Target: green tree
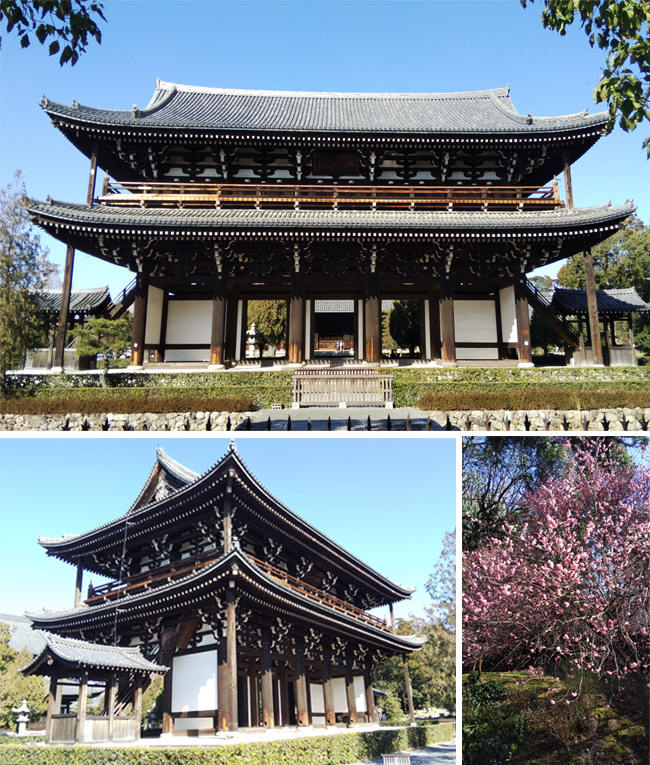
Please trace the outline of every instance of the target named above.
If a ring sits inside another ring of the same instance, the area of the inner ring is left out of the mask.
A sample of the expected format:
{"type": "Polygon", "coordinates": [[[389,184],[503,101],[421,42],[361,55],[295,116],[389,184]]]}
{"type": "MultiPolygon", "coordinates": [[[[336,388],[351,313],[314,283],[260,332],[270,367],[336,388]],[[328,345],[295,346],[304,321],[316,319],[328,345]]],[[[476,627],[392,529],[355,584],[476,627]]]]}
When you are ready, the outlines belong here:
{"type": "Polygon", "coordinates": [[[390,334],[399,348],[408,348],[411,356],[414,354],[415,347],[419,345],[420,341],[419,316],[419,305],[418,301],[398,300],[393,302],[393,308],[390,313],[389,322],[389,326],[390,334]]]}
{"type": "Polygon", "coordinates": [[[397,345],[390,333],[390,317],[392,310],[382,310],[382,349],[397,350],[397,345]]]}
{"type": "Polygon", "coordinates": [[[266,300],[264,301],[249,301],[247,315],[249,325],[255,324],[256,329],[262,336],[259,341],[260,354],[269,346],[274,348],[286,339],[287,311],[286,302],[278,300],[266,300]]]}
{"type": "Polygon", "coordinates": [[[60,65],[70,62],[72,66],[77,62],[81,53],[85,51],[91,37],[101,44],[101,32],[96,22],[100,19],[104,21],[103,4],[95,0],[25,0],[0,0],[0,21],[4,21],[8,33],[13,32],[19,36],[21,48],[29,47],[33,35],[41,45],[49,42],[48,50],[50,55],[59,55],[60,65]]]}
{"type": "Polygon", "coordinates": [[[36,293],[44,288],[51,273],[56,267],[48,261],[47,252],[40,246],[40,238],[33,232],[25,202],[25,189],[18,170],[12,182],[0,191],[0,390],[3,386],[5,370],[22,366],[27,352],[40,346],[43,340],[44,323],[36,300],[36,293]]]}
{"type": "Polygon", "coordinates": [[[9,646],[11,631],[10,627],[5,623],[0,622],[0,726],[12,728],[15,723],[15,715],[12,710],[20,706],[24,698],[31,711],[29,716],[31,721],[35,721],[41,718],[47,709],[47,696],[43,679],[39,676],[25,676],[19,671],[34,657],[25,649],[18,652],[9,646]]]}
{"type": "Polygon", "coordinates": [[[564,345],[564,341],[547,323],[537,312],[533,312],[530,322],[531,343],[532,349],[541,349],[544,355],[548,354],[550,350],[560,348],[564,345]]]}
{"type": "Polygon", "coordinates": [[[76,328],[68,333],[69,338],[77,338],[76,351],[76,356],[94,356],[99,353],[103,354],[105,370],[109,368],[111,358],[117,358],[129,349],[131,342],[130,321],[126,317],[121,319],[113,320],[101,318],[95,318],[88,321],[86,328],[76,328]]]}
{"type": "MultiPolygon", "coordinates": [[[[544,27],[552,29],[564,36],[569,25],[579,20],[588,37],[591,47],[596,46],[605,52],[605,60],[600,79],[594,91],[595,103],[607,102],[609,111],[607,132],[611,132],[617,122],[626,131],[631,131],[644,120],[650,120],[650,2],[646,0],[544,0],[544,9],[541,16],[544,27]]],[[[650,154],[650,138],[646,138],[643,144],[650,154]]],[[[520,0],[524,8],[535,0],[520,0]]]]}

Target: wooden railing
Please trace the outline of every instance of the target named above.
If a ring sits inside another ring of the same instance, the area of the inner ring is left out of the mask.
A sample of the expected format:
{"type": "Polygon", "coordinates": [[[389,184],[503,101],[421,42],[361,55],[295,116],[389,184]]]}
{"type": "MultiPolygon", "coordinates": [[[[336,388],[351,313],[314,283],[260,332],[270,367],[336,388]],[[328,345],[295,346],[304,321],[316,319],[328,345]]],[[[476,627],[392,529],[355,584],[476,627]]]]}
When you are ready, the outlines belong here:
{"type": "MultiPolygon", "coordinates": [[[[215,562],[221,555],[221,551],[210,551],[210,553],[192,559],[188,559],[132,577],[127,582],[112,582],[93,589],[93,595],[85,601],[85,605],[90,606],[114,600],[146,590],[156,588],[176,579],[193,573],[215,562]]],[[[353,605],[290,575],[280,568],[271,565],[250,555],[246,554],[255,564],[269,575],[289,588],[338,610],[353,616],[375,626],[388,630],[385,620],[368,613],[353,605]]]]}
{"type": "Polygon", "coordinates": [[[388,374],[381,374],[374,368],[349,366],[338,368],[308,368],[295,371],[292,378],[292,389],[293,403],[300,405],[332,405],[337,406],[343,403],[356,406],[378,405],[382,406],[391,405],[393,401],[392,383],[393,377],[388,374]]]}
{"type": "Polygon", "coordinates": [[[120,183],[109,181],[104,184],[103,192],[96,202],[111,206],[168,207],[198,207],[248,209],[291,209],[442,210],[466,209],[491,210],[555,209],[565,206],[559,196],[558,183],[545,187],[529,186],[371,186],[264,184],[245,183],[233,184],[152,182],[147,184],[131,182],[120,183]]]}

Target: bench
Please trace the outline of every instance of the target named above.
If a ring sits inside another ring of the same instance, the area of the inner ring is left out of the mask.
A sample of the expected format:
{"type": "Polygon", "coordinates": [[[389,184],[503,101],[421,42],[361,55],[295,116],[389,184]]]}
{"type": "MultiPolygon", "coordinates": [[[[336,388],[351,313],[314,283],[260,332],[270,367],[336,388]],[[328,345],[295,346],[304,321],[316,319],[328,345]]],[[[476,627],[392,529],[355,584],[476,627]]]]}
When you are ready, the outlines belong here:
{"type": "Polygon", "coordinates": [[[392,375],[380,373],[376,367],[350,366],[340,367],[309,367],[298,370],[293,374],[293,405],[295,409],[305,405],[336,406],[346,405],[363,406],[384,406],[391,409],[393,403],[392,384],[392,375]]]}

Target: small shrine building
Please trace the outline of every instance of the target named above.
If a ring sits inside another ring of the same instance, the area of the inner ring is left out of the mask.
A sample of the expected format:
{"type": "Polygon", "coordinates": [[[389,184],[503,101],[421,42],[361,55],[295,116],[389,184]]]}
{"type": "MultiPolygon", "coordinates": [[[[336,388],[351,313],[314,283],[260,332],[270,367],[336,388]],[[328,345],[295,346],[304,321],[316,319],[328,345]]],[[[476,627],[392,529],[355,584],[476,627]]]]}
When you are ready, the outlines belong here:
{"type": "MultiPolygon", "coordinates": [[[[154,468],[136,500],[124,516],[86,533],[39,541],[49,555],[74,565],[77,570],[74,606],[69,610],[28,613],[34,627],[56,637],[48,637],[48,650],[55,650],[62,641],[72,646],[78,660],[95,651],[139,651],[142,661],[155,663],[156,671],[165,672],[162,733],[184,735],[228,732],[266,728],[376,724],[376,715],[372,683],[373,668],[395,655],[403,657],[412,720],[413,712],[406,656],[421,647],[425,638],[395,634],[394,624],[370,612],[376,606],[389,606],[410,596],[414,589],[393,583],[349,553],[278,501],[255,479],[231,444],[225,456],[201,476],[182,466],[158,448],[154,468]],[[82,601],[83,571],[113,578],[109,584],[90,588],[82,601]]],[[[74,668],[88,673],[88,664],[74,668]]],[[[56,706],[52,703],[47,729],[56,706]]]]}
{"type": "MultiPolygon", "coordinates": [[[[602,136],[608,113],[542,117],[517,113],[507,87],[481,91],[434,94],[270,92],[188,86],[159,81],[149,104],[143,109],[114,110],[42,100],[42,107],[56,128],[91,161],[86,203],[31,201],[33,222],[68,247],[64,284],[70,290],[75,248],[128,269],[136,275],[131,359],[134,369],[146,362],[203,361],[218,370],[245,359],[247,301],[276,299],[288,301],[288,361],[295,364],[312,360],[318,347],[315,312],[316,301],[349,300],[355,309],[335,334],[344,336],[357,361],[379,362],[382,354],[381,300],[418,300],[421,358],[426,362],[451,366],[464,359],[496,364],[514,356],[522,366],[532,365],[528,303],[536,298],[525,276],[536,268],[585,252],[590,323],[598,323],[590,248],[617,231],[634,209],[633,203],[574,208],[570,166],[602,136]],[[96,174],[100,167],[108,174],[96,194],[96,174]],[[564,201],[555,177],[564,176],[564,201]]],[[[63,368],[62,346],[67,305],[62,304],[56,367],[63,368]]],[[[594,349],[586,363],[602,364],[599,332],[593,331],[594,349]]],[[[552,323],[558,318],[537,300],[535,309],[552,323]]],[[[566,346],[577,349],[580,339],[565,327],[566,346]]]]}

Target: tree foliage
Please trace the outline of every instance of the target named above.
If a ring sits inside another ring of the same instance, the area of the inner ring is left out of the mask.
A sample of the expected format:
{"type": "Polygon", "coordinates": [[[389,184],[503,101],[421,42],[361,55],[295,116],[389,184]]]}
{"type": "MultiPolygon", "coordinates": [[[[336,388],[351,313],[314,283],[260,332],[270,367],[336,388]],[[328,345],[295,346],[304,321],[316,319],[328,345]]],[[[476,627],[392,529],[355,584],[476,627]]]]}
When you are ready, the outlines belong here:
{"type": "Polygon", "coordinates": [[[15,715],[12,710],[20,706],[24,698],[31,711],[29,716],[31,721],[39,720],[47,710],[47,698],[43,678],[39,676],[25,676],[18,671],[28,664],[33,657],[25,648],[19,652],[10,647],[11,629],[6,623],[0,622],[0,726],[12,728],[15,723],[15,715]]]}
{"type": "Polygon", "coordinates": [[[261,335],[256,343],[260,349],[260,353],[269,346],[275,348],[286,339],[287,313],[286,301],[277,300],[266,300],[262,301],[248,301],[247,319],[250,325],[255,324],[256,329],[261,335]]]}
{"type": "Polygon", "coordinates": [[[40,239],[33,231],[25,204],[25,190],[19,171],[15,174],[12,182],[0,191],[0,389],[3,385],[5,370],[15,367],[22,367],[27,352],[42,345],[44,325],[36,297],[37,292],[45,287],[49,276],[55,268],[48,260],[46,251],[40,246],[40,239]]]}
{"type": "MultiPolygon", "coordinates": [[[[650,229],[638,218],[634,216],[626,222],[626,227],[592,249],[595,281],[597,289],[619,289],[633,287],[646,302],[650,302],[650,229]]],[[[584,262],[582,254],[570,257],[558,273],[558,281],[560,286],[571,289],[585,289],[584,262]]],[[[645,353],[650,353],[650,316],[638,312],[634,317],[635,344],[645,353]]]]}
{"type": "MultiPolygon", "coordinates": [[[[646,0],[545,0],[541,19],[544,27],[555,30],[563,37],[566,33],[567,27],[578,20],[585,31],[591,46],[596,46],[605,52],[605,62],[599,82],[594,91],[595,103],[607,102],[609,111],[607,132],[611,132],[617,122],[626,132],[633,130],[644,120],[650,120],[650,2],[646,0]]],[[[535,0],[519,0],[524,8],[535,0]]],[[[644,141],[644,146],[650,153],[650,137],[644,141]]]]}
{"type": "Polygon", "coordinates": [[[104,366],[108,370],[112,358],[117,358],[129,349],[131,342],[131,323],[127,317],[121,319],[113,320],[102,318],[89,319],[85,328],[76,328],[68,333],[70,338],[77,338],[76,351],[77,356],[94,356],[98,354],[103,354],[104,366]]]}
{"type": "Polygon", "coordinates": [[[59,55],[60,66],[68,62],[73,66],[85,50],[91,37],[101,44],[101,32],[96,22],[100,19],[104,21],[103,4],[97,0],[0,0],[0,20],[5,22],[8,33],[14,32],[20,39],[21,48],[27,48],[31,43],[32,35],[43,45],[49,43],[48,47],[49,55],[59,55]]]}
{"type": "Polygon", "coordinates": [[[414,354],[414,348],[420,344],[419,313],[419,305],[418,301],[398,300],[393,302],[393,307],[390,313],[389,320],[389,328],[390,334],[399,348],[408,348],[411,356],[414,354]]]}
{"type": "MultiPolygon", "coordinates": [[[[633,677],[647,706],[650,657],[650,471],[638,461],[622,459],[619,449],[610,449],[606,439],[596,439],[593,449],[566,446],[562,471],[549,477],[525,498],[526,522],[519,528],[505,522],[501,538],[493,538],[477,550],[463,555],[463,650],[465,663],[479,667],[486,663],[511,668],[534,665],[553,671],[560,663],[570,667],[576,676],[595,675],[614,683],[633,677]]],[[[559,700],[572,705],[580,689],[559,700]]]]}

